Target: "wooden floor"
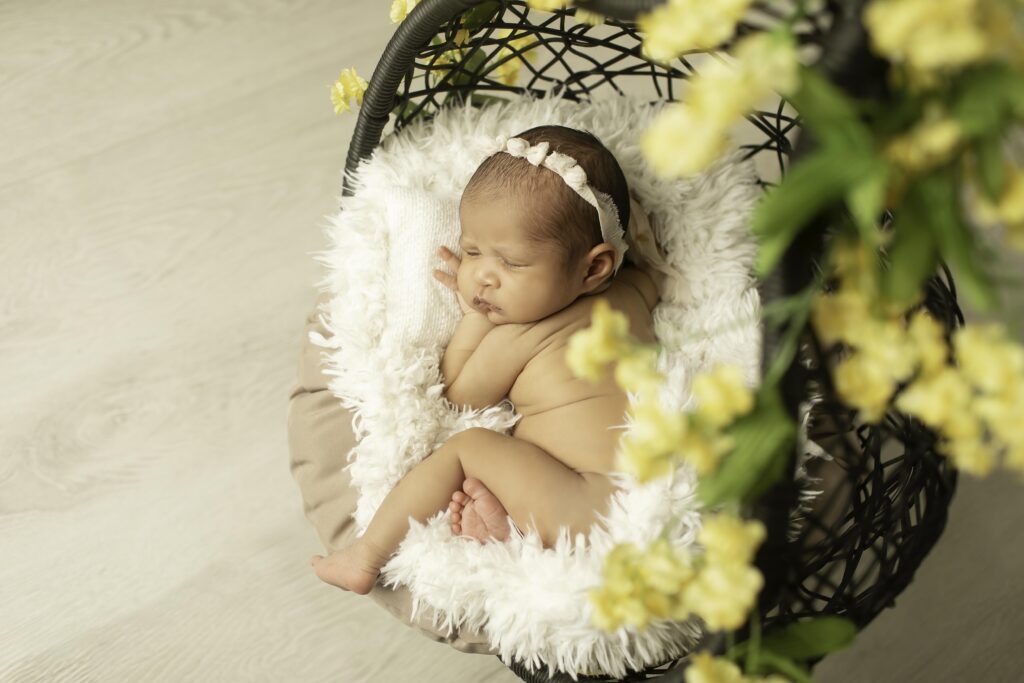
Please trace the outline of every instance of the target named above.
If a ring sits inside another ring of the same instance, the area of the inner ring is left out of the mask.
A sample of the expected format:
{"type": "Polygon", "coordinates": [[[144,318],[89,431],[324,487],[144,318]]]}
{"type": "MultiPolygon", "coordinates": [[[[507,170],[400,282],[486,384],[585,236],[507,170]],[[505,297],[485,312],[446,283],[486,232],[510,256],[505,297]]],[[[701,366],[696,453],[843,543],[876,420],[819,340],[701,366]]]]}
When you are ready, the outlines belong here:
{"type": "MultiPolygon", "coordinates": [[[[368,77],[391,31],[386,0],[132,0],[15,0],[0,4],[0,574],[0,681],[430,681],[517,681],[494,657],[458,653],[402,626],[369,601],[325,587],[309,571],[308,556],[319,549],[286,466],[285,411],[302,325],[321,272],[310,253],[325,247],[324,216],[333,211],[354,116],[334,118],[327,88],[342,68],[352,66],[368,77]]],[[[909,590],[846,651],[821,664],[815,679],[827,682],[1017,682],[1022,666],[1024,488],[997,477],[980,482],[964,477],[948,530],[909,590]]]]}

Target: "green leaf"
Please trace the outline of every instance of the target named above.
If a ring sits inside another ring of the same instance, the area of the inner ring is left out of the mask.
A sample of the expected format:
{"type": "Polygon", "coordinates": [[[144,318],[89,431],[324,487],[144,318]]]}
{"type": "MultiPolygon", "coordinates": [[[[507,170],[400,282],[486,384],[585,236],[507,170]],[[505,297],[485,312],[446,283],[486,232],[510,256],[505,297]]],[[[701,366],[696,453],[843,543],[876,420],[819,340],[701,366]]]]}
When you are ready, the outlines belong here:
{"type": "Polygon", "coordinates": [[[469,54],[453,66],[453,73],[450,80],[451,85],[466,85],[475,82],[478,74],[487,58],[486,52],[478,47],[474,47],[469,54]]]}
{"type": "Polygon", "coordinates": [[[748,501],[754,488],[772,484],[778,479],[780,469],[776,461],[782,458],[785,463],[796,432],[795,426],[783,406],[776,386],[762,385],[757,398],[757,403],[752,411],[736,420],[726,431],[734,440],[734,448],[725,458],[715,473],[700,480],[698,496],[708,508],[730,500],[748,501]]]}
{"type": "Polygon", "coordinates": [[[959,122],[967,137],[978,137],[1004,128],[1008,117],[1024,115],[1024,76],[1005,64],[991,63],[961,72],[953,87],[951,112],[954,118],[959,122]]]}
{"type": "Polygon", "coordinates": [[[876,159],[866,176],[852,186],[846,193],[846,203],[853,217],[862,241],[871,246],[877,246],[881,235],[876,226],[885,208],[885,198],[891,172],[891,166],[881,159],[876,159]]]}
{"type": "Polygon", "coordinates": [[[862,178],[872,164],[871,151],[867,149],[853,152],[837,147],[824,147],[796,163],[777,186],[769,190],[755,208],[752,220],[752,232],[760,237],[757,265],[758,275],[762,277],[772,270],[794,238],[817,213],[827,206],[838,202],[852,185],[862,178]]]}
{"type": "Polygon", "coordinates": [[[870,129],[861,121],[859,108],[855,101],[849,98],[815,69],[803,67],[800,72],[800,85],[796,93],[789,97],[790,102],[799,113],[803,125],[819,139],[823,146],[837,145],[847,149],[870,149],[873,138],[870,129]]]}
{"type": "Polygon", "coordinates": [[[763,649],[792,660],[802,661],[825,656],[829,653],[845,648],[853,642],[858,632],[856,625],[851,620],[829,615],[797,622],[771,630],[762,636],[761,645],[763,649]]]}
{"type": "Polygon", "coordinates": [[[978,164],[978,169],[982,187],[989,199],[995,203],[999,200],[1005,187],[1006,178],[1003,155],[1001,131],[994,131],[980,137],[976,142],[974,148],[978,164]]]}
{"type": "Polygon", "coordinates": [[[808,671],[793,662],[786,659],[769,651],[762,650],[760,654],[760,662],[759,671],[753,673],[763,673],[776,672],[787,676],[789,679],[798,683],[814,683],[808,671]]]}
{"type": "Polygon", "coordinates": [[[495,0],[490,0],[480,4],[463,14],[461,22],[462,28],[468,29],[472,33],[488,22],[497,14],[501,4],[495,0]]]}
{"type": "Polygon", "coordinates": [[[893,222],[893,240],[887,251],[890,261],[889,268],[881,273],[881,292],[890,301],[909,304],[917,297],[925,280],[935,272],[938,254],[934,236],[929,225],[929,213],[920,194],[920,187],[915,185],[908,193],[893,222]]]}
{"type": "Polygon", "coordinates": [[[963,220],[959,199],[957,176],[952,167],[947,167],[937,172],[921,177],[918,181],[922,209],[939,249],[942,258],[952,267],[956,281],[968,302],[981,312],[991,311],[997,303],[996,291],[992,281],[979,259],[979,251],[975,237],[963,220]]]}

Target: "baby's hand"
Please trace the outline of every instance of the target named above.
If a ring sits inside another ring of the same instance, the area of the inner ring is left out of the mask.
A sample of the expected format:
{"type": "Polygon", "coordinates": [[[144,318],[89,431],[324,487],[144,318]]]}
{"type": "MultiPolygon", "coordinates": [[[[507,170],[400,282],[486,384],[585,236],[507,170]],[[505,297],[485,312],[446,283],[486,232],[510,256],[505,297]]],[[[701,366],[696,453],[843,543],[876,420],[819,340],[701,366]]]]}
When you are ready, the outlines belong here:
{"type": "MultiPolygon", "coordinates": [[[[447,287],[455,292],[461,309],[464,314],[477,311],[470,305],[465,300],[458,289],[456,275],[436,269],[432,272],[435,278],[447,287]]],[[[444,246],[438,248],[437,253],[450,269],[457,273],[462,261],[457,256],[444,246]]]]}

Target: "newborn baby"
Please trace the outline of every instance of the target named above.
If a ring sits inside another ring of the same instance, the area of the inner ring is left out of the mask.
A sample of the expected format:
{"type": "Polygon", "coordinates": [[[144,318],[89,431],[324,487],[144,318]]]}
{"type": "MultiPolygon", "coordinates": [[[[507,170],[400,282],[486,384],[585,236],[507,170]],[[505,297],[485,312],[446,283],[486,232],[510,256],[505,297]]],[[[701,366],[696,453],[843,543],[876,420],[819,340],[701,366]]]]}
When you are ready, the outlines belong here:
{"type": "Polygon", "coordinates": [[[574,377],[564,361],[570,336],[590,325],[592,308],[599,297],[628,318],[631,334],[646,344],[655,341],[650,314],[658,299],[658,279],[652,270],[641,270],[621,262],[626,248],[621,236],[632,212],[627,183],[613,155],[592,134],[559,126],[542,126],[520,133],[479,166],[462,194],[460,208],[462,259],[443,247],[438,253],[456,275],[435,271],[435,277],[455,291],[464,314],[445,350],[441,365],[448,400],[459,406],[482,408],[510,398],[521,418],[510,436],[479,427],[458,433],[406,474],[385,498],[366,530],[354,544],[325,558],[316,555],[311,562],[321,580],[361,594],[370,592],[380,571],[408,532],[410,517],[422,522],[448,506],[454,533],[481,539],[505,540],[510,532],[506,515],[522,530],[535,529],[546,548],[553,546],[563,526],[572,534],[587,533],[599,514],[605,514],[614,485],[608,477],[629,399],[609,375],[598,384],[574,377]]]}

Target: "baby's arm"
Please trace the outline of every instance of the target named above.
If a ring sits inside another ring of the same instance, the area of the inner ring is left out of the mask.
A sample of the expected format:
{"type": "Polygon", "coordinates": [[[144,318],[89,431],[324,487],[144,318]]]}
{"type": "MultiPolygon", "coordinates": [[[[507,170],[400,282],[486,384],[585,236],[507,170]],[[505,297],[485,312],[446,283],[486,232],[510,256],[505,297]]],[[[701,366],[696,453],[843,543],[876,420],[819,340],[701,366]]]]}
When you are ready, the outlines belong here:
{"type": "MultiPolygon", "coordinates": [[[[445,395],[451,402],[462,407],[468,406],[476,409],[496,404],[505,397],[529,358],[523,351],[525,347],[520,338],[529,326],[516,324],[495,325],[489,321],[486,314],[470,306],[459,293],[455,276],[435,269],[434,277],[455,292],[464,314],[445,350],[441,364],[441,371],[446,388],[445,395]]],[[[462,261],[446,248],[441,246],[437,254],[457,273],[462,261]]]]}
{"type": "Polygon", "coordinates": [[[485,337],[496,326],[488,320],[485,314],[472,310],[465,314],[458,324],[452,337],[444,353],[441,364],[441,370],[445,385],[450,388],[455,382],[469,359],[485,337]]]}
{"type": "Polygon", "coordinates": [[[507,396],[513,385],[532,355],[526,332],[533,326],[521,324],[502,324],[487,332],[476,348],[470,352],[457,376],[449,381],[446,374],[446,397],[453,403],[461,407],[467,406],[476,409],[496,404],[507,396]]]}

